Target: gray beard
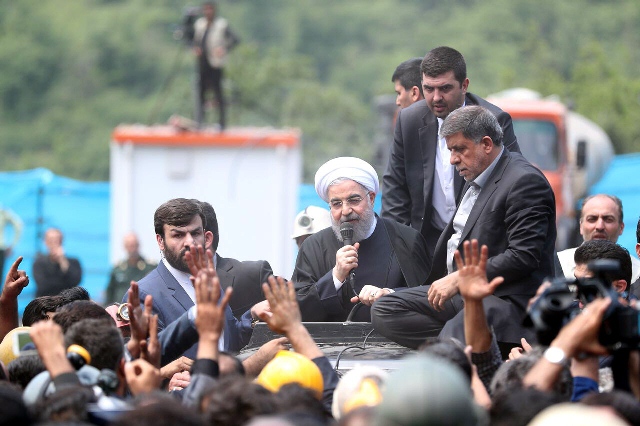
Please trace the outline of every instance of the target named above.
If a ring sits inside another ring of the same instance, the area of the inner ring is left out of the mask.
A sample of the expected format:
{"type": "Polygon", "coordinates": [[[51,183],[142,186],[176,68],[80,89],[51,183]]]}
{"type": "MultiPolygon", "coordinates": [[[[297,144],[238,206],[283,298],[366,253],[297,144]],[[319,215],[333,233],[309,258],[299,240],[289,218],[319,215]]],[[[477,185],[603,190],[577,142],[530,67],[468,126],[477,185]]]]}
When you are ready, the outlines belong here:
{"type": "Polygon", "coordinates": [[[336,221],[331,217],[333,231],[339,241],[343,241],[340,231],[340,225],[345,222],[352,220],[356,220],[352,222],[353,228],[353,243],[358,242],[367,238],[369,230],[371,229],[375,220],[375,215],[373,210],[373,206],[370,208],[365,210],[361,216],[353,212],[347,216],[341,217],[339,221],[336,221]]]}

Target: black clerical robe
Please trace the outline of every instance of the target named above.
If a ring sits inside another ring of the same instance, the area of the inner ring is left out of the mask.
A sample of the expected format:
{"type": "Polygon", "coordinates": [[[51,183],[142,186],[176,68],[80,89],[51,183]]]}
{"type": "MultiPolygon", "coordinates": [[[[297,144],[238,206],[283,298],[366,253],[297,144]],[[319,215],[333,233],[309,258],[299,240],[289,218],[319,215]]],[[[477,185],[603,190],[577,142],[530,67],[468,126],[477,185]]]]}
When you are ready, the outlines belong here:
{"type": "Polygon", "coordinates": [[[333,280],[332,271],[336,263],[336,253],[344,244],[336,238],[332,228],[327,228],[307,238],[301,246],[292,278],[295,285],[303,321],[344,321],[354,305],[348,300],[360,291],[364,285],[370,284],[382,288],[414,287],[424,284],[431,269],[432,260],[427,252],[425,243],[421,234],[412,228],[388,219],[383,219],[376,216],[377,222],[374,234],[360,243],[358,267],[356,271],[355,290],[346,284],[336,291],[333,280]]]}

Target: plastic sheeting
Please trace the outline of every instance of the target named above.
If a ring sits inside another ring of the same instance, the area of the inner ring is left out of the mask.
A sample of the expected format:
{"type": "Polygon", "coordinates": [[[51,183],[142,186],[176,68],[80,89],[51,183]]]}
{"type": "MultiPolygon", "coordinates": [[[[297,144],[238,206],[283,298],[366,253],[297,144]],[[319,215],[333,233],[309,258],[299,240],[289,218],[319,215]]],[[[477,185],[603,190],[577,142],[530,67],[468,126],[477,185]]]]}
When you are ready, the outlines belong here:
{"type": "MultiPolygon", "coordinates": [[[[45,230],[51,227],[59,228],[64,235],[63,244],[67,256],[78,258],[83,268],[83,276],[80,285],[86,288],[94,300],[101,302],[103,291],[106,287],[110,270],[108,258],[109,238],[109,182],[82,182],[56,175],[45,168],[32,170],[0,173],[0,208],[8,208],[18,215],[24,223],[21,239],[5,261],[4,274],[17,256],[22,255],[24,259],[19,269],[25,269],[31,278],[29,286],[25,288],[19,298],[20,313],[35,296],[36,284],[32,276],[32,265],[38,252],[47,252],[42,241],[45,230]]],[[[13,230],[9,227],[7,231],[7,240],[11,240],[13,230]]]]}

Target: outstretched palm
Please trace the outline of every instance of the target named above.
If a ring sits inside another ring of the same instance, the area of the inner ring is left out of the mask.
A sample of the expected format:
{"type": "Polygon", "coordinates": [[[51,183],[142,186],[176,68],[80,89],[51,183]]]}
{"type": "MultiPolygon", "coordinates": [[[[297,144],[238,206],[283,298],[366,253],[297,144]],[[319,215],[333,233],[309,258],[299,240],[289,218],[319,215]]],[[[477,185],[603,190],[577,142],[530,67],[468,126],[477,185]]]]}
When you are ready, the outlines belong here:
{"type": "Polygon", "coordinates": [[[496,277],[489,284],[486,273],[486,267],[488,256],[488,249],[486,245],[482,246],[481,250],[478,249],[478,241],[474,239],[470,242],[466,240],[463,245],[464,255],[464,261],[459,251],[456,251],[454,255],[456,264],[458,269],[458,285],[461,296],[466,300],[481,300],[494,293],[495,289],[504,281],[503,277],[496,277]]]}

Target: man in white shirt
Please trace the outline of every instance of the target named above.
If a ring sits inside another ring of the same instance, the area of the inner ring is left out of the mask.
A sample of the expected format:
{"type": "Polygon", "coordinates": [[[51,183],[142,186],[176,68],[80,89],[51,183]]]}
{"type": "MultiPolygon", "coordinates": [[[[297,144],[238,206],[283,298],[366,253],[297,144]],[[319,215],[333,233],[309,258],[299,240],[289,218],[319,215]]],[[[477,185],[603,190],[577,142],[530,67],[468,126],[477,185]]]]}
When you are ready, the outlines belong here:
{"type": "MultiPolygon", "coordinates": [[[[602,194],[596,194],[586,197],[583,201],[581,210],[580,225],[580,233],[583,238],[583,242],[594,240],[606,240],[616,243],[624,228],[622,203],[620,199],[614,195],[602,194]]],[[[576,247],[557,252],[558,262],[556,266],[556,275],[563,275],[568,278],[573,278],[575,267],[574,255],[577,248],[576,247]]],[[[632,269],[632,282],[635,282],[640,276],[640,261],[631,255],[632,269]]]]}
{"type": "Polygon", "coordinates": [[[437,135],[443,120],[453,111],[464,105],[482,105],[497,117],[503,132],[503,145],[511,152],[520,152],[510,115],[479,97],[467,92],[469,81],[463,56],[453,48],[443,46],[431,50],[424,58],[421,65],[422,85],[425,99],[401,110],[397,118],[394,139],[388,165],[382,181],[382,216],[412,227],[421,232],[427,244],[428,252],[432,255],[441,232],[453,216],[463,185],[463,179],[454,172],[445,140],[437,135]]]}

